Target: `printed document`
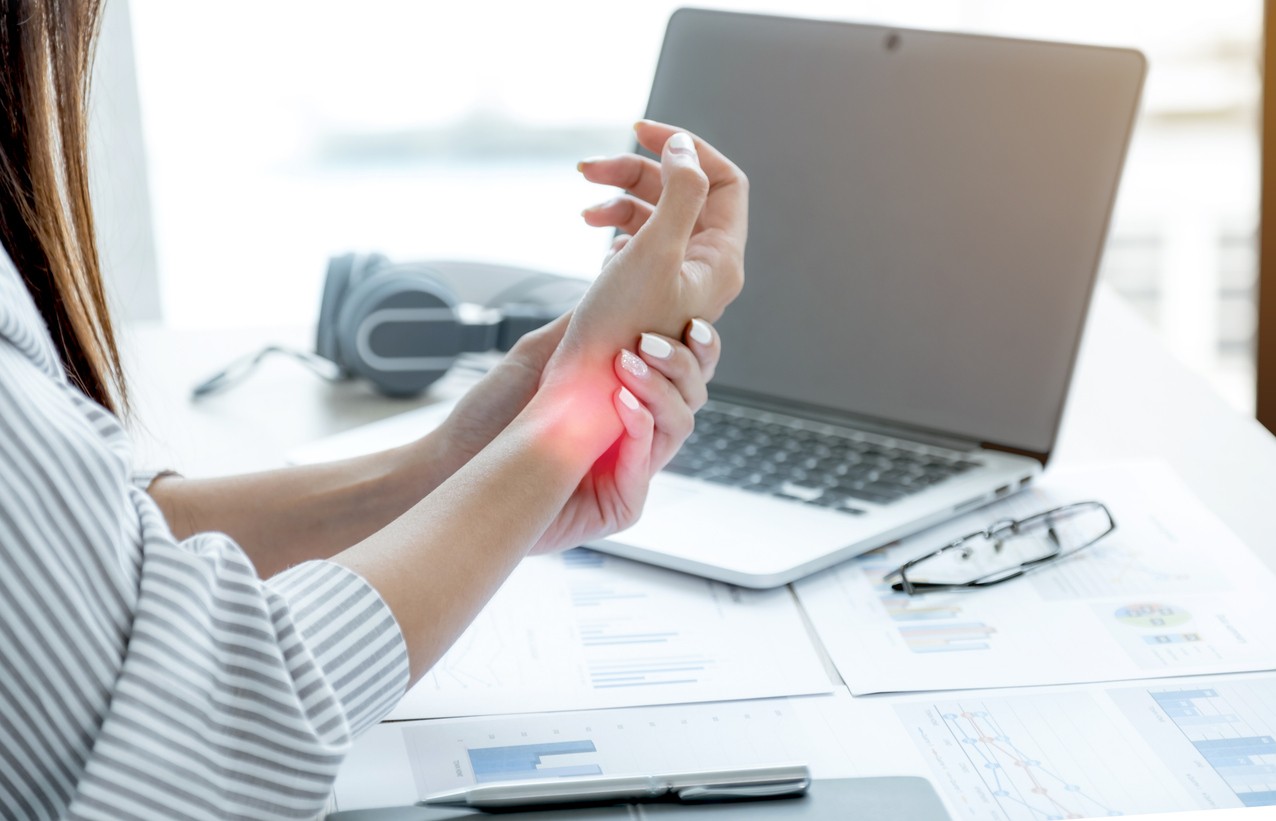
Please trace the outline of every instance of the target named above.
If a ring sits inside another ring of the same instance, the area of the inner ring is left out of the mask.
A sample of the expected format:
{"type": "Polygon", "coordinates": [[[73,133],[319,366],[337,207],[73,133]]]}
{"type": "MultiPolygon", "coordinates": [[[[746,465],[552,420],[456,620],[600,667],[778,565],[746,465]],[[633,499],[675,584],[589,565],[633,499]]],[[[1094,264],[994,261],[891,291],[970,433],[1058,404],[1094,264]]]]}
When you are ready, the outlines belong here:
{"type": "MultiPolygon", "coordinates": [[[[488,782],[515,779],[546,779],[582,775],[616,775],[725,769],[781,763],[807,763],[817,779],[888,773],[867,771],[876,755],[853,752],[858,748],[868,752],[873,747],[849,729],[845,715],[851,699],[843,688],[840,695],[605,710],[388,723],[379,725],[360,738],[340,771],[335,789],[336,805],[341,809],[412,804],[431,793],[488,782]]],[[[898,748],[908,754],[912,745],[894,725],[898,748]]]]}
{"type": "Polygon", "coordinates": [[[789,589],[751,591],[579,548],[561,554],[526,558],[446,655],[407,694],[390,716],[392,720],[756,698],[830,692],[833,684],[789,589]]]}
{"type": "Polygon", "coordinates": [[[1248,674],[1236,676],[1188,678],[1015,691],[952,693],[854,699],[855,715],[873,714],[864,721],[881,722],[880,710],[887,704],[903,732],[910,737],[954,818],[1007,821],[1118,816],[1180,810],[1276,806],[1276,675],[1248,674]]]}
{"type": "Polygon", "coordinates": [[[1048,476],[1036,488],[796,584],[797,593],[829,655],[853,693],[942,690],[1101,681],[1276,669],[1276,577],[1164,467],[1139,464],[1048,476]],[[1118,526],[1115,532],[1074,556],[994,587],[910,596],[892,591],[882,578],[904,562],[1004,518],[1021,518],[1062,504],[1093,499],[1107,504],[1118,526]]]}
{"type": "Polygon", "coordinates": [[[359,739],[337,778],[334,797],[340,809],[410,804],[433,792],[499,780],[727,768],[793,761],[809,763],[815,779],[914,774],[929,779],[957,821],[1038,821],[1042,819],[1122,816],[1154,812],[1276,806],[1276,674],[1244,674],[1001,690],[851,697],[843,690],[830,696],[380,724],[359,739]]]}

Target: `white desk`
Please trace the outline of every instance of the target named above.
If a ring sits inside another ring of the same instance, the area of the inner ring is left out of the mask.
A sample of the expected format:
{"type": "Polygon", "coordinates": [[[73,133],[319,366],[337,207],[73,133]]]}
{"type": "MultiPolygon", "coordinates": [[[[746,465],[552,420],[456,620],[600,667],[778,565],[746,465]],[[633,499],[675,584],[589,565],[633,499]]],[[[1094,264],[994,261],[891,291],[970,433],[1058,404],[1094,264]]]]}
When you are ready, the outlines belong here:
{"type": "MultiPolygon", "coordinates": [[[[1165,459],[1178,471],[1190,487],[1270,565],[1276,570],[1276,516],[1268,512],[1276,492],[1276,441],[1258,423],[1235,412],[1166,351],[1150,330],[1114,294],[1102,289],[1096,297],[1053,465],[1079,465],[1123,459],[1165,459]]],[[[130,365],[138,424],[134,424],[140,457],[147,466],[172,467],[194,476],[278,467],[289,451],[304,443],[428,403],[431,399],[387,400],[360,383],[329,385],[287,358],[268,360],[247,382],[229,392],[192,404],[188,398],[190,386],[236,357],[272,342],[309,347],[309,335],[301,330],[177,332],[139,326],[126,335],[126,359],[130,365]]],[[[1266,812],[1262,809],[1155,816],[1168,819],[1253,818],[1266,812]]]]}
{"type": "MultiPolygon", "coordinates": [[[[1276,569],[1276,514],[1270,513],[1276,498],[1276,440],[1256,422],[1233,411],[1199,378],[1171,356],[1147,326],[1112,293],[1102,288],[1096,297],[1052,465],[1079,465],[1117,459],[1165,459],[1179,472],[1191,488],[1271,566],[1276,569]]],[[[293,329],[176,332],[154,327],[136,327],[125,335],[125,349],[135,395],[139,457],[146,466],[174,468],[189,475],[212,475],[280,466],[286,453],[304,443],[428,403],[431,399],[391,400],[378,396],[364,383],[328,384],[288,358],[269,359],[242,385],[194,404],[188,400],[190,387],[236,357],[274,341],[304,348],[313,346],[308,331],[293,329]]]]}

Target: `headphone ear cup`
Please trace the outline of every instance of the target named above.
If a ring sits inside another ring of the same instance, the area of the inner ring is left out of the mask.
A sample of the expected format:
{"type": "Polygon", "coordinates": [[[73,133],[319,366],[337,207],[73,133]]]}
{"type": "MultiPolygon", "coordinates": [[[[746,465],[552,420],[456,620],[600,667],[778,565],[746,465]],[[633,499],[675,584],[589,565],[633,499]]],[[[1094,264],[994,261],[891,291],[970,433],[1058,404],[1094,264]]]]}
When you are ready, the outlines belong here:
{"type": "Polygon", "coordinates": [[[444,375],[462,352],[462,326],[456,312],[457,299],[446,285],[429,275],[428,268],[403,264],[382,267],[362,282],[349,288],[336,318],[335,335],[341,364],[352,372],[371,381],[377,390],[388,395],[405,396],[419,394],[444,375]]]}
{"type": "Polygon", "coordinates": [[[316,329],[316,353],[344,369],[344,365],[340,360],[336,327],[338,312],[349,286],[350,277],[356,258],[355,254],[351,253],[329,258],[322,293],[318,323],[316,329]]]}
{"type": "Polygon", "coordinates": [[[316,330],[316,353],[338,365],[344,371],[348,369],[348,364],[342,360],[342,354],[338,339],[337,327],[340,310],[349,295],[380,268],[388,264],[388,259],[382,254],[366,254],[349,253],[329,258],[321,299],[319,318],[316,330]]]}

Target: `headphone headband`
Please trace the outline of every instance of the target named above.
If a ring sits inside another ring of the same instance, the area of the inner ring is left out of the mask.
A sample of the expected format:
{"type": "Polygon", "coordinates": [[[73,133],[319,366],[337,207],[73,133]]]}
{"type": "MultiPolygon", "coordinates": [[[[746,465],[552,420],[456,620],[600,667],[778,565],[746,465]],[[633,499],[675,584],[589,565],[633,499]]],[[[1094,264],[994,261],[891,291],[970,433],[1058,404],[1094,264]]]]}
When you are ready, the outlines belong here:
{"type": "Polygon", "coordinates": [[[336,363],[344,373],[367,377],[379,391],[391,395],[419,394],[445,373],[462,353],[509,349],[523,335],[551,321],[574,306],[589,285],[583,280],[527,269],[481,263],[446,261],[392,263],[380,254],[347,254],[329,259],[316,335],[316,353],[336,363]]]}

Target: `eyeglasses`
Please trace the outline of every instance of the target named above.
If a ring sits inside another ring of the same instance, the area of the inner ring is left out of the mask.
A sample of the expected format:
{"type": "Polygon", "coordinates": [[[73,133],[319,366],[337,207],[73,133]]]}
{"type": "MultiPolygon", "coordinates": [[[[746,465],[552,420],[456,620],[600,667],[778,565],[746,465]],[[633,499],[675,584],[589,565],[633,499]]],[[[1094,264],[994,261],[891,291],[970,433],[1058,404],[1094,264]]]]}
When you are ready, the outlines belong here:
{"type": "Polygon", "coordinates": [[[886,576],[884,581],[893,581],[892,588],[910,595],[945,590],[986,587],[1016,578],[1050,563],[1073,555],[1113,532],[1117,526],[1106,506],[1096,501],[1085,501],[1054,508],[1020,520],[1000,519],[984,530],[962,537],[933,552],[907,562],[886,576]]]}

